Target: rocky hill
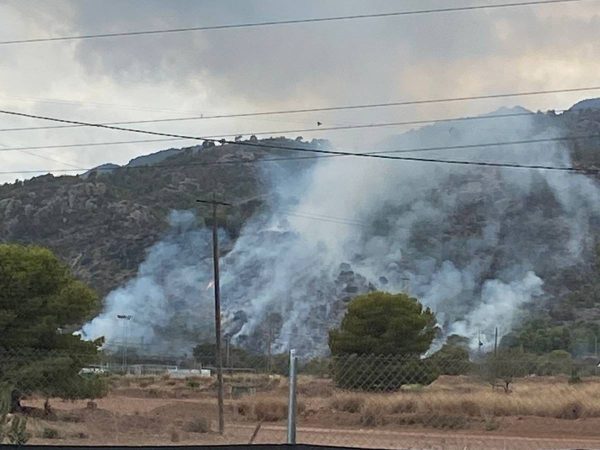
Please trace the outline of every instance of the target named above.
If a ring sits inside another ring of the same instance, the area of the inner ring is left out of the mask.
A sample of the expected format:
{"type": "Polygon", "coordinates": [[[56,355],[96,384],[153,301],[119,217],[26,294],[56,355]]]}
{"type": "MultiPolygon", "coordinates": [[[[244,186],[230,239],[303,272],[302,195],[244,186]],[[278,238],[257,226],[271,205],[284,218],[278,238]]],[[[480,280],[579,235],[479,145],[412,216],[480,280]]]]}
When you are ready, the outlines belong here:
{"type": "MultiPolygon", "coordinates": [[[[131,324],[131,337],[168,352],[188,347],[208,331],[210,311],[199,311],[198,302],[209,308],[210,258],[199,260],[199,252],[210,253],[205,232],[207,211],[199,209],[195,199],[215,195],[237,205],[218,220],[224,229],[223,283],[225,326],[234,343],[263,351],[265,333],[274,327],[274,350],[284,350],[292,342],[307,355],[325,352],[327,330],[338,323],[351,296],[373,289],[407,290],[435,309],[445,334],[456,333],[473,339],[480,332],[491,334],[500,323],[502,336],[529,316],[561,326],[583,320],[600,324],[600,288],[597,247],[600,230],[600,177],[595,173],[577,175],[555,172],[335,158],[243,164],[239,162],[289,158],[291,152],[240,145],[204,146],[168,150],[134,160],[126,167],[106,165],[81,176],[41,177],[0,187],[0,239],[49,246],[102,295],[108,294],[105,311],[89,329],[115,339],[121,335],[113,313],[126,307],[136,311],[139,321],[131,324]],[[197,210],[200,223],[191,215],[172,211],[197,210]]],[[[529,114],[521,108],[494,112],[506,118],[440,123],[409,132],[380,144],[389,149],[456,146],[427,153],[424,157],[563,166],[570,164],[582,169],[600,169],[600,110],[588,106],[557,114],[553,112],[529,114]],[[472,148],[471,143],[541,140],[536,144],[472,148]]],[[[261,141],[273,145],[326,147],[326,141],[305,142],[281,138],[261,141]]]]}
{"type": "MultiPolygon", "coordinates": [[[[268,183],[256,164],[226,164],[233,160],[251,161],[276,156],[290,156],[290,152],[276,151],[241,145],[205,146],[169,150],[145,157],[134,158],[128,166],[105,165],[81,176],[40,176],[26,181],[0,185],[0,240],[7,242],[32,243],[49,247],[73,268],[76,274],[96,289],[102,296],[134,276],[149,247],[158,240],[168,226],[167,217],[171,210],[199,209],[200,214],[208,212],[200,209],[195,199],[210,197],[214,191],[218,197],[240,205],[232,211],[223,223],[234,237],[243,223],[260,205],[268,183]]],[[[303,147],[325,145],[322,141],[315,141],[311,144],[281,138],[264,140],[271,145],[282,144],[303,147]]],[[[310,163],[300,162],[288,167],[292,170],[310,163]]]]}

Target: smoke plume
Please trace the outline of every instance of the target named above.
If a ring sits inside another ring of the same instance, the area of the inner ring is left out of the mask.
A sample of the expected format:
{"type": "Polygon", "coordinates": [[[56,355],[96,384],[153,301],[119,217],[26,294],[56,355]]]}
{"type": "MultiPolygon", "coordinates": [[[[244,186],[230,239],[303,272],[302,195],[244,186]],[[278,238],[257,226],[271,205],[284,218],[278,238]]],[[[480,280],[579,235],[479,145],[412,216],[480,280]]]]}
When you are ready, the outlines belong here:
{"type": "MultiPolygon", "coordinates": [[[[270,194],[261,210],[243,226],[242,232],[221,259],[223,308],[225,331],[237,345],[264,352],[267,333],[274,333],[273,352],[295,347],[305,356],[327,353],[327,330],[338,325],[352,296],[375,289],[409,292],[435,311],[445,336],[457,333],[470,339],[474,346],[479,336],[492,336],[497,326],[501,336],[517,324],[525,311],[547,302],[555,293],[556,273],[586,261],[594,243],[590,228],[600,215],[600,189],[584,175],[552,171],[469,166],[349,157],[323,158],[300,174],[285,169],[285,162],[265,168],[263,176],[270,181],[270,194]]],[[[192,212],[174,212],[171,216],[171,232],[151,249],[136,278],[107,296],[104,312],[83,329],[89,337],[104,335],[110,343],[123,339],[125,326],[116,319],[116,314],[132,314],[128,337],[161,351],[188,351],[197,341],[212,337],[212,289],[205,289],[212,279],[210,234],[196,223],[192,212]]],[[[560,137],[562,132],[547,125],[537,114],[516,117],[437,124],[403,134],[367,151],[404,149],[560,137]]],[[[407,154],[426,158],[570,166],[569,151],[559,142],[440,150],[407,154]]]]}

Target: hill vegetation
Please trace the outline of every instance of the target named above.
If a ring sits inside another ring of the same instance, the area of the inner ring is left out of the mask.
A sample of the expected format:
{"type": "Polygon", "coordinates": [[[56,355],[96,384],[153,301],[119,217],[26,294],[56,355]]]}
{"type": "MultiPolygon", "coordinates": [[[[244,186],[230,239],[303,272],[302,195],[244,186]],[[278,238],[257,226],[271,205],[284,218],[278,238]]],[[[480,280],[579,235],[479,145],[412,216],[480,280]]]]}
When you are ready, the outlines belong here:
{"type": "MultiPolygon", "coordinates": [[[[290,156],[290,152],[238,145],[204,147],[198,146],[170,152],[166,159],[159,158],[160,165],[142,165],[143,161],[151,164],[155,160],[136,158],[133,165],[115,169],[113,165],[106,170],[98,169],[81,176],[59,176],[46,175],[0,186],[0,242],[31,243],[49,248],[71,267],[77,276],[92,286],[102,296],[134,276],[145,255],[145,250],[159,239],[168,226],[167,218],[170,211],[176,209],[198,209],[195,199],[210,196],[214,192],[221,197],[241,206],[223,222],[231,236],[235,237],[243,224],[260,206],[269,181],[262,172],[259,164],[227,164],[234,160],[251,161],[272,156],[290,156]]],[[[300,146],[326,145],[316,140],[312,144],[281,138],[263,140],[271,145],[280,144],[300,146]]],[[[285,164],[290,171],[310,164],[310,160],[285,164]]]]}
{"type": "MultiPolygon", "coordinates": [[[[231,164],[232,161],[252,161],[290,155],[289,151],[259,148],[240,141],[240,145],[202,146],[168,150],[155,157],[136,158],[130,166],[101,168],[81,176],[43,176],[0,186],[0,241],[48,246],[81,279],[103,296],[134,277],[150,246],[160,240],[168,227],[167,216],[174,209],[197,209],[196,199],[213,193],[239,206],[219,220],[234,242],[243,226],[263,205],[272,183],[266,167],[276,163],[290,174],[313,164],[313,160],[257,164],[231,164]]],[[[528,306],[523,327],[505,338],[504,345],[522,347],[525,351],[543,353],[555,350],[589,353],[595,350],[600,320],[600,283],[598,275],[598,253],[577,265],[553,271],[550,260],[543,270],[544,288],[552,298],[552,302],[528,306]]],[[[543,232],[536,235],[536,239],[549,239],[546,246],[551,250],[561,238],[559,229],[550,229],[543,219],[554,211],[553,197],[541,179],[539,185],[521,204],[506,209],[514,217],[510,231],[524,235],[536,226],[543,232]],[[544,206],[525,223],[519,223],[520,211],[538,205],[544,206]]],[[[533,125],[540,130],[551,128],[560,129],[565,136],[600,136],[600,109],[577,108],[559,115],[552,112],[535,114],[533,125]]],[[[600,137],[565,140],[574,165],[581,168],[600,168],[600,137]]],[[[475,197],[473,208],[456,211],[446,232],[458,232],[467,237],[481,232],[475,197]]],[[[436,229],[425,223],[411,231],[414,251],[436,251],[428,238],[436,229]]],[[[272,145],[281,144],[303,147],[328,145],[322,141],[307,142],[278,138],[261,141],[272,145]]],[[[479,182],[450,178],[449,182],[468,187],[479,182]]],[[[377,233],[385,233],[384,222],[373,227],[377,233]]],[[[590,231],[598,237],[600,224],[596,223],[590,231]]],[[[498,256],[510,249],[497,248],[498,256]]],[[[465,196],[478,196],[465,190],[465,196]]]]}

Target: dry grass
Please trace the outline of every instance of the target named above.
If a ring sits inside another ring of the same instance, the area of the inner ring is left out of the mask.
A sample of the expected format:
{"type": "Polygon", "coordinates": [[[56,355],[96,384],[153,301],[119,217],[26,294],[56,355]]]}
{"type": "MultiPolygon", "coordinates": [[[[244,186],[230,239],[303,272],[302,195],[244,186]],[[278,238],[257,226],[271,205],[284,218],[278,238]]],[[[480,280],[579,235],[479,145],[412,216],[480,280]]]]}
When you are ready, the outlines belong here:
{"type": "Polygon", "coordinates": [[[196,433],[207,433],[211,431],[211,423],[210,419],[203,417],[198,417],[186,423],[183,427],[184,431],[196,433]]]}
{"type": "Polygon", "coordinates": [[[328,379],[321,379],[309,376],[300,376],[297,385],[297,391],[299,396],[310,397],[327,398],[332,396],[334,392],[334,387],[332,381],[328,379]]]}
{"type": "Polygon", "coordinates": [[[150,386],[154,384],[156,380],[155,377],[151,376],[145,376],[143,377],[137,377],[134,379],[130,381],[136,383],[141,387],[144,388],[150,386]]]}
{"type": "MultiPolygon", "coordinates": [[[[465,428],[468,423],[468,417],[460,411],[452,413],[428,410],[424,412],[418,408],[418,401],[411,399],[403,399],[399,402],[396,396],[391,397],[383,395],[355,394],[342,394],[334,397],[329,404],[334,411],[339,411],[358,414],[360,425],[371,427],[393,424],[398,425],[422,425],[448,429],[465,428]]],[[[408,394],[400,394],[404,397],[408,394]]]]}
{"type": "Polygon", "coordinates": [[[360,410],[360,420],[362,425],[369,426],[377,426],[385,424],[385,416],[384,411],[381,407],[380,402],[372,399],[369,399],[362,403],[360,410]]]}
{"type": "Polygon", "coordinates": [[[60,412],[59,414],[58,412],[56,419],[59,421],[65,422],[78,423],[83,421],[83,418],[79,415],[75,413],[71,412],[60,412]]]}
{"type": "Polygon", "coordinates": [[[361,409],[367,400],[376,400],[376,397],[362,394],[356,394],[343,394],[334,396],[330,402],[330,407],[335,410],[353,413],[357,413],[361,411],[361,409]]]}
{"type": "MultiPolygon", "coordinates": [[[[237,413],[247,419],[255,421],[259,421],[274,422],[283,420],[287,418],[288,400],[284,397],[267,397],[257,397],[237,403],[237,413]]],[[[305,406],[303,402],[297,402],[298,412],[301,413],[305,410],[305,406]]]]}
{"type": "Polygon", "coordinates": [[[488,385],[461,377],[444,377],[420,392],[400,392],[391,394],[357,393],[336,394],[329,402],[329,407],[334,410],[360,414],[363,425],[375,425],[382,424],[386,415],[413,414],[425,417],[462,417],[482,419],[490,422],[490,417],[509,416],[526,416],[549,417],[563,419],[574,419],[590,417],[600,417],[600,382],[591,379],[579,384],[572,385],[561,379],[549,379],[545,380],[525,379],[516,381],[510,394],[494,390],[488,385]]]}
{"type": "Polygon", "coordinates": [[[173,429],[170,432],[170,440],[171,442],[176,443],[180,442],[181,438],[179,432],[173,429]]]}
{"type": "Polygon", "coordinates": [[[41,432],[40,437],[44,439],[59,439],[60,437],[60,433],[58,429],[49,427],[44,427],[41,432]]]}
{"type": "MultiPolygon", "coordinates": [[[[560,378],[542,377],[515,380],[511,394],[493,390],[489,385],[466,377],[441,377],[430,386],[390,393],[343,392],[332,388],[331,380],[300,376],[298,382],[299,426],[323,430],[314,434],[314,442],[332,442],[385,448],[392,445],[404,448],[422,448],[421,438],[401,437],[416,434],[427,437],[428,448],[465,448],[448,445],[445,437],[454,436],[450,430],[458,430],[459,442],[466,436],[471,436],[473,440],[469,448],[490,448],[502,441],[497,435],[528,438],[521,446],[508,444],[512,448],[531,448],[533,438],[595,439],[594,444],[600,441],[600,379],[587,378],[577,385],[569,385],[567,377],[560,378]],[[349,428],[385,427],[386,433],[346,433],[349,428]],[[429,435],[443,436],[443,442],[430,441],[429,435]],[[486,442],[485,432],[496,436],[486,442]],[[444,433],[432,433],[431,427],[444,433]]],[[[31,418],[27,424],[34,444],[115,444],[118,437],[119,444],[172,445],[180,443],[210,445],[228,442],[246,442],[257,423],[265,421],[257,437],[257,442],[280,441],[284,435],[284,423],[287,413],[287,390],[281,384],[270,391],[263,391],[238,399],[226,398],[225,406],[228,441],[214,432],[217,418],[215,389],[194,392],[186,386],[186,379],[177,379],[175,387],[168,384],[169,379],[157,377],[152,387],[144,388],[132,382],[130,388],[114,390],[105,398],[97,400],[98,408],[91,410],[86,408],[86,401],[61,402],[52,398],[56,411],[56,419],[31,418]],[[188,399],[177,399],[170,395],[181,389],[192,396],[188,399]],[[156,388],[162,395],[158,398],[150,398],[147,392],[156,388]],[[198,417],[204,417],[211,422],[195,423],[198,417]],[[44,431],[44,427],[58,430],[58,436],[51,431],[44,431]]],[[[43,411],[44,398],[25,399],[24,405],[43,411]]],[[[256,381],[251,377],[238,376],[239,383],[256,381]]],[[[580,440],[576,446],[562,442],[560,448],[579,448],[580,440]]],[[[587,448],[600,448],[590,443],[587,448]]]]}
{"type": "Polygon", "coordinates": [[[232,374],[227,374],[225,370],[224,381],[226,385],[242,387],[251,387],[256,389],[257,391],[266,392],[275,390],[284,385],[282,377],[277,375],[244,373],[232,374]]]}

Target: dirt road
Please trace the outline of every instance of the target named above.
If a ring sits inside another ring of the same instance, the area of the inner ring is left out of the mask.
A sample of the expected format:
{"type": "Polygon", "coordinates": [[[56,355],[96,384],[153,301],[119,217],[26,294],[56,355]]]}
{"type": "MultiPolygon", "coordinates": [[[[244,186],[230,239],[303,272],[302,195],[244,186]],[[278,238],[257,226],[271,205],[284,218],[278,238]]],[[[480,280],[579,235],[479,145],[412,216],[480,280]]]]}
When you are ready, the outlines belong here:
{"type": "MultiPolygon", "coordinates": [[[[492,450],[519,449],[600,449],[600,439],[547,438],[535,437],[520,437],[486,434],[473,434],[452,432],[442,433],[430,432],[392,431],[372,429],[326,429],[315,427],[299,427],[297,434],[298,442],[314,444],[389,449],[436,449],[453,450],[488,449],[492,450]]],[[[277,425],[266,425],[261,427],[257,440],[258,443],[281,442],[285,439],[285,427],[277,425]]],[[[254,427],[245,425],[234,425],[238,429],[245,429],[250,434],[254,427]]]]}

